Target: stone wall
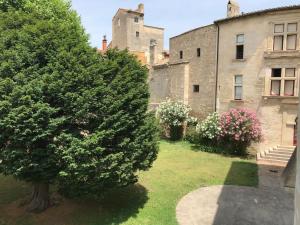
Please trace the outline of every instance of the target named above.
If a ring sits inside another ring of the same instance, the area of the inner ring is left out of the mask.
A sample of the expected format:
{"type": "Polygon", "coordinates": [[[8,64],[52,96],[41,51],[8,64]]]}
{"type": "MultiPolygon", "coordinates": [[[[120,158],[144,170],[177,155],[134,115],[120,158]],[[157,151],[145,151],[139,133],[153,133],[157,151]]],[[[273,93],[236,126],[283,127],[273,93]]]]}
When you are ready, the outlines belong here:
{"type": "Polygon", "coordinates": [[[215,101],[215,91],[216,80],[215,76],[216,68],[216,43],[217,31],[214,25],[203,27],[185,33],[170,39],[170,59],[169,64],[162,66],[157,66],[150,72],[151,76],[150,86],[151,88],[151,102],[159,103],[167,97],[183,101],[193,109],[193,113],[201,119],[205,117],[210,113],[214,111],[215,101]],[[193,85],[199,85],[199,92],[194,92],[193,85]],[[180,51],[183,51],[183,58],[180,60],[180,51]],[[197,49],[200,48],[200,58],[198,55],[197,49]]]}
{"type": "Polygon", "coordinates": [[[150,78],[149,83],[151,96],[150,99],[150,103],[156,105],[160,104],[160,103],[168,98],[175,100],[182,101],[186,101],[185,97],[185,87],[188,82],[188,75],[189,63],[184,62],[177,64],[170,64],[172,65],[167,64],[155,66],[151,69],[150,74],[150,78]]]}

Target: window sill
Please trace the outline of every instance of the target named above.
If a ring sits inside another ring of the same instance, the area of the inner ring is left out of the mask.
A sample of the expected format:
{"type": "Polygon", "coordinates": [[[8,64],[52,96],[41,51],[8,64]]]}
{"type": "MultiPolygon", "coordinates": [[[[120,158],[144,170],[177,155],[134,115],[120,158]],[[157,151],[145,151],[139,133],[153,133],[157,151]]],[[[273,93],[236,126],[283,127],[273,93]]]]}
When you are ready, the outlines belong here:
{"type": "Polygon", "coordinates": [[[296,58],[300,58],[300,51],[298,50],[284,50],[280,51],[265,51],[264,54],[264,58],[280,58],[285,57],[296,58]]]}
{"type": "Polygon", "coordinates": [[[232,62],[244,62],[248,60],[244,58],[245,59],[233,59],[232,62]]]}
{"type": "Polygon", "coordinates": [[[299,97],[297,96],[263,96],[263,99],[266,101],[271,100],[275,100],[275,99],[280,101],[281,104],[291,105],[295,105],[299,104],[299,97]]]}
{"type": "Polygon", "coordinates": [[[231,100],[232,103],[244,103],[244,100],[231,100]]]}
{"type": "Polygon", "coordinates": [[[275,96],[270,95],[266,95],[262,97],[265,99],[298,99],[298,96],[277,96],[273,95],[275,96]]]}

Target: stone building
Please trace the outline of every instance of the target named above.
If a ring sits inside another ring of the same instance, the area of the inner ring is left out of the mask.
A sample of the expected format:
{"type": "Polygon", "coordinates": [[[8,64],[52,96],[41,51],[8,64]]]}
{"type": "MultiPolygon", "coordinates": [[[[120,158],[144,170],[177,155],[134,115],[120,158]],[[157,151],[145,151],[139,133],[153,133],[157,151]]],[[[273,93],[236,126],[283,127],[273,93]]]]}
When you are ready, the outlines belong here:
{"type": "Polygon", "coordinates": [[[163,51],[164,43],[164,28],[162,28],[144,25],[144,5],[139,3],[138,9],[134,10],[126,9],[119,9],[116,14],[113,18],[112,23],[112,41],[109,47],[116,48],[123,50],[124,49],[128,49],[132,53],[133,53],[145,64],[151,65],[159,62],[165,58],[165,55],[163,51]]]}
{"type": "Polygon", "coordinates": [[[194,113],[200,118],[205,118],[207,115],[215,110],[215,104],[216,68],[216,61],[217,57],[216,50],[217,30],[215,25],[208,25],[210,26],[201,27],[184,33],[170,39],[170,55],[169,62],[162,65],[156,65],[151,69],[150,76],[150,83],[151,103],[157,105],[162,101],[168,98],[180,100],[186,104],[190,105],[194,113]]]}
{"type": "MultiPolygon", "coordinates": [[[[215,22],[219,33],[218,46],[219,59],[217,65],[217,111],[222,112],[232,108],[238,108],[240,107],[249,108],[256,111],[262,123],[262,128],[264,136],[264,140],[259,146],[262,151],[278,145],[291,146],[295,144],[296,125],[295,120],[297,116],[297,110],[299,101],[298,94],[299,87],[300,57],[300,41],[299,37],[300,23],[300,6],[293,6],[264,10],[240,15],[237,7],[233,14],[228,13],[230,17],[215,22]]],[[[229,11],[232,6],[228,6],[229,11]]]]}
{"type": "Polygon", "coordinates": [[[257,112],[261,122],[264,136],[264,140],[258,147],[264,157],[264,151],[276,146],[293,146],[295,142],[295,120],[297,116],[300,64],[300,41],[299,37],[300,23],[300,6],[294,6],[263,10],[251,13],[240,13],[240,7],[236,1],[230,0],[227,6],[227,18],[215,21],[212,25],[201,27],[174,37],[170,39],[170,61],[166,64],[154,66],[151,71],[151,80],[150,84],[151,100],[152,104],[158,104],[167,97],[185,101],[201,118],[214,111],[221,113],[231,108],[249,108],[257,112]]]}
{"type": "MultiPolygon", "coordinates": [[[[202,119],[214,111],[223,112],[231,108],[249,108],[257,112],[263,128],[264,140],[258,147],[263,156],[271,147],[280,146],[286,147],[295,145],[295,136],[296,130],[295,121],[297,114],[300,67],[300,5],[263,10],[250,13],[240,13],[240,7],[237,1],[229,0],[227,7],[227,18],[216,21],[208,26],[200,27],[176,36],[170,39],[169,54],[168,61],[165,56],[163,48],[164,29],[144,26],[144,7],[141,3],[137,10],[119,9],[113,19],[113,36],[111,46],[123,49],[127,48],[138,56],[144,63],[149,65],[149,83],[151,96],[150,101],[154,108],[167,98],[180,100],[191,106],[195,115],[202,119]]],[[[279,156],[278,161],[283,160],[279,156]]]]}

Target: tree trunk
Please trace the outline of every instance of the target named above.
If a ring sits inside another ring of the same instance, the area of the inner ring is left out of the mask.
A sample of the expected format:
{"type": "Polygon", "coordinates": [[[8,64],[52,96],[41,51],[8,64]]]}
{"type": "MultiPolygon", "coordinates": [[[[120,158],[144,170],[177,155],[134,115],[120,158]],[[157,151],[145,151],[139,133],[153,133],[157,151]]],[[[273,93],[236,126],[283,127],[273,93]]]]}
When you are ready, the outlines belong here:
{"type": "Polygon", "coordinates": [[[50,207],[49,187],[49,184],[45,183],[36,183],[34,184],[33,185],[33,190],[31,198],[27,211],[35,213],[40,213],[44,211],[48,208],[50,207]]]}

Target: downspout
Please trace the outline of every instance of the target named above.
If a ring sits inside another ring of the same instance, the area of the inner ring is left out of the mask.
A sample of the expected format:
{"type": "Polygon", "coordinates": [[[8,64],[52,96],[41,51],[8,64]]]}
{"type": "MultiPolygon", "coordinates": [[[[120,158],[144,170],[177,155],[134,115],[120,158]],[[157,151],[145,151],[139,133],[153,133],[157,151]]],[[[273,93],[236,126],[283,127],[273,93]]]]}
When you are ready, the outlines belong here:
{"type": "Polygon", "coordinates": [[[217,29],[217,50],[216,67],[216,76],[215,93],[215,112],[217,112],[217,108],[218,92],[218,86],[219,70],[219,51],[220,35],[220,29],[219,24],[216,23],[217,29]]]}

